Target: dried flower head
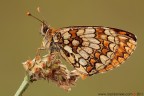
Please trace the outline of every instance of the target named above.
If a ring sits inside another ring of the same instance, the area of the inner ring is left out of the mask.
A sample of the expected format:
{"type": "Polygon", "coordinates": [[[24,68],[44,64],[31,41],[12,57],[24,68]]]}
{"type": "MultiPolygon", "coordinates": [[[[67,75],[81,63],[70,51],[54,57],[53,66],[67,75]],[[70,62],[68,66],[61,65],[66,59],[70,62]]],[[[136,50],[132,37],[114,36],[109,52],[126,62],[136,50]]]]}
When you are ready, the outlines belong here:
{"type": "Polygon", "coordinates": [[[79,75],[76,70],[70,71],[68,70],[66,66],[64,66],[60,60],[61,59],[55,59],[54,60],[55,56],[54,54],[50,54],[50,55],[43,56],[42,59],[40,56],[36,56],[33,60],[27,60],[27,61],[23,63],[23,65],[26,71],[28,72],[30,79],[31,82],[36,81],[42,79],[46,80],[50,80],[56,83],[59,87],[65,89],[63,90],[69,91],[71,90],[71,86],[75,84],[79,76],[79,75]]]}

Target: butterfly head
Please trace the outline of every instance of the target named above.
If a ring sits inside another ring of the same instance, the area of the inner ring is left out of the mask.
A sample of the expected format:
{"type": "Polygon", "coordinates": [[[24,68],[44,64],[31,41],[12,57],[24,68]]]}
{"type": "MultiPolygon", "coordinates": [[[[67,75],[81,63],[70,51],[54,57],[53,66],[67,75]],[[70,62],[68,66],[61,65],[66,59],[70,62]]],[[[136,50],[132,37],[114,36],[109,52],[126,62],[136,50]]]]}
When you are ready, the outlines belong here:
{"type": "Polygon", "coordinates": [[[40,32],[42,36],[45,36],[50,30],[50,28],[44,21],[41,26],[41,31],[40,32]]]}

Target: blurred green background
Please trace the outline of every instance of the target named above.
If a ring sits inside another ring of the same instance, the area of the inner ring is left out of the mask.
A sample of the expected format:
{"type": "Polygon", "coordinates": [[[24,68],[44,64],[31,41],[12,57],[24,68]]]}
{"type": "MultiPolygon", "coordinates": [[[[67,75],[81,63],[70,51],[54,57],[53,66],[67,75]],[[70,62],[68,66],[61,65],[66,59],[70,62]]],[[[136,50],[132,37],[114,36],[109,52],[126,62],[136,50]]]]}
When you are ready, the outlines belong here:
{"type": "Polygon", "coordinates": [[[84,96],[99,96],[98,93],[129,93],[144,92],[144,66],[143,62],[144,58],[144,7],[144,0],[1,0],[0,7],[0,96],[13,96],[20,85],[25,75],[24,69],[21,63],[30,58],[35,57],[36,49],[40,46],[42,38],[39,33],[40,27],[40,23],[32,18],[26,16],[26,12],[29,11],[39,18],[43,19],[43,16],[47,20],[48,24],[55,28],[77,25],[96,25],[113,27],[118,28],[129,31],[137,35],[138,39],[138,43],[137,48],[130,58],[120,67],[113,70],[104,74],[98,74],[84,80],[79,79],[75,87],[72,88],[72,91],[66,92],[58,87],[52,82],[48,83],[47,81],[42,80],[31,84],[24,94],[23,96],[84,96]],[[41,10],[41,15],[35,9],[39,6],[41,10]]]}

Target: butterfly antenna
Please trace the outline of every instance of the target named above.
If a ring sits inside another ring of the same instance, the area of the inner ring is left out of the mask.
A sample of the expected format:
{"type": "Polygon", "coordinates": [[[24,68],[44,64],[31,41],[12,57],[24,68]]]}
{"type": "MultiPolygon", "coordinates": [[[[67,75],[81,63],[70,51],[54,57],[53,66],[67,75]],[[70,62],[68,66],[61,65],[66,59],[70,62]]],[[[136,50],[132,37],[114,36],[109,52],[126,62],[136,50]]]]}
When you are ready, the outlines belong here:
{"type": "Polygon", "coordinates": [[[39,14],[43,19],[44,20],[46,20],[44,16],[42,15],[39,5],[37,8],[37,11],[39,14]]]}
{"type": "Polygon", "coordinates": [[[27,12],[27,16],[30,16],[41,22],[46,25],[45,22],[36,17],[29,12],[27,12]]]}

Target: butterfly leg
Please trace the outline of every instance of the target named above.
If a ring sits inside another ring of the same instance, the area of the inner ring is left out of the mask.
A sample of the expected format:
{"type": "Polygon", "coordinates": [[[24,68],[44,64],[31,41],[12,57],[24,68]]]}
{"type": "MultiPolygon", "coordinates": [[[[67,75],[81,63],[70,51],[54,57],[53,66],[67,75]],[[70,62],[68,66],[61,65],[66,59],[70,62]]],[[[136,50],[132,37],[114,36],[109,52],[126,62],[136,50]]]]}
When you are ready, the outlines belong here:
{"type": "Polygon", "coordinates": [[[41,51],[47,50],[46,49],[43,45],[42,43],[39,49],[38,47],[36,51],[36,56],[40,56],[41,51]]]}
{"type": "Polygon", "coordinates": [[[40,55],[41,51],[46,50],[45,48],[38,48],[36,52],[36,55],[40,55]]]}

